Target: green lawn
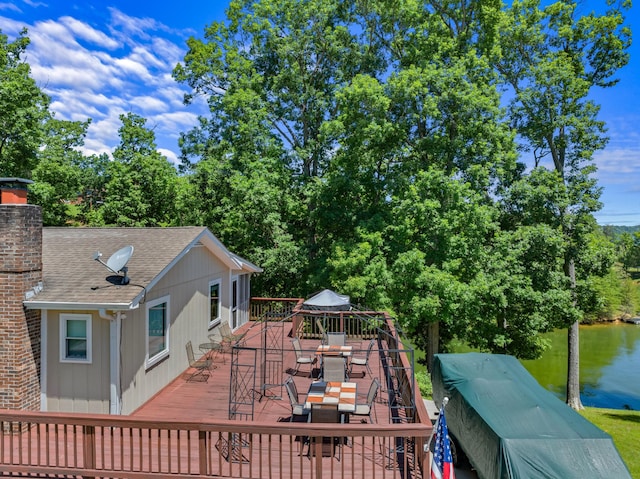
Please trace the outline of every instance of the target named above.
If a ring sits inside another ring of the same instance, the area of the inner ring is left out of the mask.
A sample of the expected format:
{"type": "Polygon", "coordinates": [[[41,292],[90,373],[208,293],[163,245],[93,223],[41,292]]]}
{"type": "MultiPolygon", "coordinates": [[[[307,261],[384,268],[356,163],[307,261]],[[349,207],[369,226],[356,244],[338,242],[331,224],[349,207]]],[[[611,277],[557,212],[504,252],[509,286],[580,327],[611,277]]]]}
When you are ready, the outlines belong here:
{"type": "Polygon", "coordinates": [[[621,456],[627,465],[633,478],[640,479],[640,411],[635,411],[591,408],[587,408],[580,413],[590,421],[601,429],[611,435],[618,450],[621,456]]]}

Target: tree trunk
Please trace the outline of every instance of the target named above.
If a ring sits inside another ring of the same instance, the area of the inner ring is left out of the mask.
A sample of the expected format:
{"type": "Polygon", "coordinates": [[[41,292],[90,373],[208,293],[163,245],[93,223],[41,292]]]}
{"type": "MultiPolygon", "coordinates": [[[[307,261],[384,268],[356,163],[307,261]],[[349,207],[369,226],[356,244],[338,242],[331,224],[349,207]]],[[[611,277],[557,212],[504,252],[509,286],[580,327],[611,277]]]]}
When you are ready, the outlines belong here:
{"type": "Polygon", "coordinates": [[[568,363],[567,386],[567,393],[566,402],[572,409],[577,410],[584,409],[580,399],[579,370],[579,321],[575,321],[570,327],[568,333],[568,363]]]}
{"type": "Polygon", "coordinates": [[[434,354],[438,353],[439,337],[439,321],[428,323],[428,341],[426,354],[427,370],[431,373],[433,369],[434,354]]]}
{"type": "MultiPolygon", "coordinates": [[[[584,409],[580,397],[580,388],[579,381],[580,375],[579,371],[580,367],[579,362],[579,321],[575,321],[570,327],[568,333],[568,361],[567,384],[567,393],[566,402],[572,409],[577,410],[584,409]]],[[[567,272],[570,279],[572,291],[575,297],[576,280],[575,275],[575,262],[570,258],[567,267],[567,272]]]]}

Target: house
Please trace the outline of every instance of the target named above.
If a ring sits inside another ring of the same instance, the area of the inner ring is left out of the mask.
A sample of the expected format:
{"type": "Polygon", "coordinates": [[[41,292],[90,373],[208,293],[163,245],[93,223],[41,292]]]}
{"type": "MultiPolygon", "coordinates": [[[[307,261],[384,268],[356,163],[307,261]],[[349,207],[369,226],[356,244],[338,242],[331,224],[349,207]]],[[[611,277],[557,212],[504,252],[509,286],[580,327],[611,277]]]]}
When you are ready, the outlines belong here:
{"type": "MultiPolygon", "coordinates": [[[[234,329],[248,321],[251,276],[263,270],[232,253],[206,227],[151,228],[42,228],[40,206],[26,204],[26,195],[3,193],[0,208],[0,359],[0,408],[66,412],[129,414],[152,397],[189,367],[184,345],[190,340],[196,349],[225,320],[234,329]]],[[[4,189],[24,189],[25,180],[0,179],[4,189]]]]}

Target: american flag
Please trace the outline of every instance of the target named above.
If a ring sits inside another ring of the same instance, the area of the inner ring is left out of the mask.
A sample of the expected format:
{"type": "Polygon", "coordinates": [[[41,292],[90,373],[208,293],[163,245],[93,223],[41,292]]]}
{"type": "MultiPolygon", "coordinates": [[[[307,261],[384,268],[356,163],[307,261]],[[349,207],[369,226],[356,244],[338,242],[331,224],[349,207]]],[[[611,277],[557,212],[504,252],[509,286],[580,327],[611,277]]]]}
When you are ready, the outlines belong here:
{"type": "Polygon", "coordinates": [[[443,406],[440,410],[436,428],[435,444],[431,467],[431,479],[455,479],[455,475],[447,426],[443,406]]]}

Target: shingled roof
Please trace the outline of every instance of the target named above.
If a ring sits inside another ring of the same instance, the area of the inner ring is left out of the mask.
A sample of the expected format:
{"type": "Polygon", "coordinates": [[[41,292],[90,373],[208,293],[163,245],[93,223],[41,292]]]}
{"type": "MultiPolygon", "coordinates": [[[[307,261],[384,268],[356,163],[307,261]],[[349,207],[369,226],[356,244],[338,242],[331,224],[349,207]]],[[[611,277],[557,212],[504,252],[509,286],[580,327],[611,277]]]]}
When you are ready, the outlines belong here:
{"type": "Polygon", "coordinates": [[[176,228],[43,228],[43,289],[23,303],[30,309],[94,309],[98,308],[115,309],[129,309],[137,307],[145,292],[163,277],[180,258],[196,245],[202,244],[233,271],[258,273],[263,270],[229,251],[206,227],[180,227],[176,228]],[[134,246],[134,252],[127,265],[129,282],[126,286],[121,284],[118,277],[94,259],[94,254],[98,251],[102,252],[104,262],[115,252],[127,245],[134,246]]]}

